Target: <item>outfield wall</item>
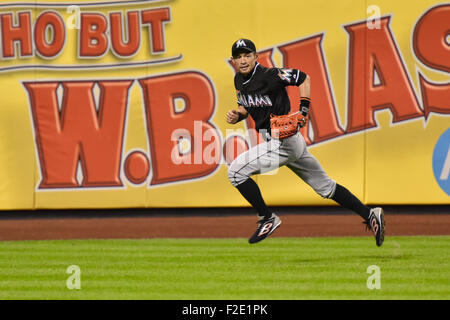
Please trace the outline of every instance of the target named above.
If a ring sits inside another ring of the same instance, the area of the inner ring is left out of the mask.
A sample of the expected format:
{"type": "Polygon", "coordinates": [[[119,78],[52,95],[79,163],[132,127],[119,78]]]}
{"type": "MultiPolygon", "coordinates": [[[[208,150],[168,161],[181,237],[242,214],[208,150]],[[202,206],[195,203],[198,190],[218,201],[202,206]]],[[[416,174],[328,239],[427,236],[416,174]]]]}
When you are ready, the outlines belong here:
{"type": "MultiPolygon", "coordinates": [[[[450,204],[450,5],[446,2],[421,0],[407,1],[272,1],[268,0],[240,1],[183,0],[153,1],[41,1],[23,2],[1,1],[0,6],[0,209],[163,207],[223,207],[248,205],[227,180],[227,165],[236,155],[260,142],[249,119],[234,126],[226,123],[225,113],[236,106],[236,95],[233,83],[234,69],[230,63],[231,45],[238,38],[249,38],[256,42],[263,65],[301,69],[312,78],[312,103],[309,126],[301,130],[311,150],[331,177],[351,190],[367,204],[415,205],[450,204]]],[[[323,200],[286,168],[255,177],[268,203],[275,206],[330,205],[332,200],[323,200]]],[[[288,93],[294,106],[298,105],[299,89],[291,88],[288,93]]]]}

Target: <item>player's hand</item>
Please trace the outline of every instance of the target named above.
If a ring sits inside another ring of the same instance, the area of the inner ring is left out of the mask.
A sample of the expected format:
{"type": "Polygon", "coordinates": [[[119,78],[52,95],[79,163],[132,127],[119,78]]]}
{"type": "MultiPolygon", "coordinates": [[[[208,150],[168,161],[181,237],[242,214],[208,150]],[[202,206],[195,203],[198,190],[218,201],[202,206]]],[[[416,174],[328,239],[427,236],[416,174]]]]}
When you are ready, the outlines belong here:
{"type": "Polygon", "coordinates": [[[301,128],[305,127],[307,124],[308,120],[307,116],[305,116],[301,114],[299,114],[298,117],[298,126],[301,128]]]}
{"type": "Polygon", "coordinates": [[[227,123],[232,124],[234,124],[238,122],[239,118],[239,114],[238,110],[232,109],[234,110],[229,110],[226,115],[226,119],[227,123]]]}

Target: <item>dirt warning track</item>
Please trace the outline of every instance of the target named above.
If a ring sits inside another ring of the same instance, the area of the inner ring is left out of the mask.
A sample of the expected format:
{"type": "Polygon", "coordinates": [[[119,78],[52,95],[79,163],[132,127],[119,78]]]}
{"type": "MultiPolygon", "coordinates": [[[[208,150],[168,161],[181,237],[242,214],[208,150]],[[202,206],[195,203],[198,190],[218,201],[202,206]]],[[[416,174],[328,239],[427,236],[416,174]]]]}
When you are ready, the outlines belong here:
{"type": "MultiPolygon", "coordinates": [[[[235,238],[239,237],[248,238],[256,229],[256,215],[245,209],[204,209],[198,210],[194,209],[173,211],[151,209],[151,212],[128,210],[116,211],[112,214],[104,212],[98,213],[80,211],[76,212],[14,213],[0,214],[0,240],[36,240],[59,239],[107,239],[128,238],[132,239],[147,238],[235,238]]],[[[309,214],[305,208],[296,210],[302,212],[297,214],[295,208],[277,210],[283,223],[273,236],[280,237],[320,237],[343,236],[368,236],[372,235],[365,228],[360,217],[354,214],[343,214],[337,209],[311,208],[309,214]]],[[[394,210],[385,210],[387,236],[402,235],[450,235],[450,213],[443,212],[415,213],[411,214],[399,213],[394,210]]]]}

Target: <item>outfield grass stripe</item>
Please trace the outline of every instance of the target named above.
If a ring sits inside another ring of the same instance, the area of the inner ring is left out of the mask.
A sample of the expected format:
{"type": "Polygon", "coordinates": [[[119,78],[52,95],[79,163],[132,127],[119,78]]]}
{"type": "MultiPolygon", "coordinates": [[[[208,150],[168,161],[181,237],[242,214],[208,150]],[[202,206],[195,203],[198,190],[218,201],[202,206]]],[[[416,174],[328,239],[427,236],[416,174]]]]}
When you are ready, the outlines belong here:
{"type": "Polygon", "coordinates": [[[249,245],[246,239],[204,239],[86,240],[35,241],[4,242],[0,244],[0,299],[220,299],[429,299],[450,299],[450,263],[448,257],[450,246],[450,237],[440,236],[436,237],[388,237],[381,249],[375,246],[373,238],[366,237],[340,238],[281,238],[273,237],[256,245],[249,245]],[[66,286],[68,265],[78,265],[81,269],[82,290],[69,290],[66,286]],[[369,265],[377,265],[381,271],[381,290],[368,290],[366,282],[370,275],[366,271],[369,265]]]}

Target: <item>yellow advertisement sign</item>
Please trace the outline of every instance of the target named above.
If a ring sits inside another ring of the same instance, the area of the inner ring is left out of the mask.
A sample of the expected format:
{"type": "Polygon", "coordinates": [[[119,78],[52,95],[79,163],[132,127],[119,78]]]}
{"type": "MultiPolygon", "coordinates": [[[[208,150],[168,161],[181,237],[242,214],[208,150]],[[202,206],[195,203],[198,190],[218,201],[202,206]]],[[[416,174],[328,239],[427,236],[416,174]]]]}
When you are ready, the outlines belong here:
{"type": "MultiPolygon", "coordinates": [[[[208,0],[128,1],[87,0],[74,2],[41,0],[26,2],[3,1],[0,5],[0,91],[0,209],[153,207],[246,206],[246,202],[227,179],[228,165],[237,155],[262,142],[250,118],[233,125],[226,123],[225,114],[238,105],[233,80],[235,71],[230,61],[231,45],[240,38],[251,38],[257,46],[259,61],[263,66],[301,69],[311,77],[311,107],[308,126],[301,131],[312,153],[332,178],[349,189],[366,204],[450,204],[450,4],[437,1],[410,1],[406,3],[387,1],[277,1],[212,1],[208,0]]],[[[286,167],[254,177],[269,205],[332,205],[332,200],[324,200],[286,167]]],[[[291,106],[298,107],[299,93],[296,87],[288,89],[291,106]]]]}

